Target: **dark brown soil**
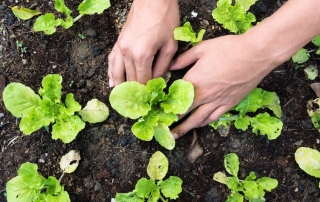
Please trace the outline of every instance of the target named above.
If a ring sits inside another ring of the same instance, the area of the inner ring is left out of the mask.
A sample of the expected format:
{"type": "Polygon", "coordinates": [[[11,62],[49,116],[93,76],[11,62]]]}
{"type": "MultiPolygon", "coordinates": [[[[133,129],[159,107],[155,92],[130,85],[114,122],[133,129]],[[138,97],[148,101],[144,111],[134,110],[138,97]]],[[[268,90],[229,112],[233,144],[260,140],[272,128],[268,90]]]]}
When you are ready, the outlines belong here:
{"type": "MultiPolygon", "coordinates": [[[[110,91],[107,74],[107,56],[117,38],[131,5],[130,1],[112,1],[112,6],[101,15],[85,16],[68,30],[59,29],[55,34],[49,36],[31,31],[34,19],[25,21],[19,20],[14,17],[9,6],[19,5],[47,12],[54,12],[52,1],[33,0],[21,1],[6,0],[0,4],[0,92],[6,83],[20,82],[37,91],[44,76],[51,73],[57,73],[63,76],[63,93],[74,93],[76,99],[84,106],[87,101],[96,98],[106,103],[110,108],[110,117],[101,124],[88,124],[72,143],[67,144],[52,140],[49,133],[42,129],[29,136],[24,135],[19,129],[19,119],[14,118],[5,108],[1,96],[0,109],[0,201],[5,201],[5,184],[16,175],[21,164],[28,161],[38,164],[40,173],[46,177],[50,175],[60,177],[61,173],[58,163],[62,155],[73,149],[79,150],[82,158],[76,172],[64,176],[62,183],[73,201],[109,201],[118,192],[130,192],[140,177],[147,177],[146,169],[150,156],[159,149],[169,158],[169,175],[179,176],[183,181],[183,190],[178,201],[225,201],[230,192],[227,187],[212,180],[213,174],[219,171],[224,171],[223,161],[224,155],[234,151],[238,154],[241,164],[240,178],[244,179],[252,170],[259,176],[271,176],[279,181],[278,187],[266,195],[266,201],[299,201],[312,202],[319,201],[320,195],[318,186],[319,180],[304,173],[294,161],[294,152],[301,146],[306,146],[320,150],[319,133],[313,126],[306,110],[307,101],[316,97],[309,84],[320,81],[319,77],[313,81],[306,79],[302,68],[295,71],[294,64],[289,61],[278,67],[263,80],[259,86],[263,89],[276,92],[280,98],[283,114],[284,129],[278,139],[269,142],[264,136],[253,135],[250,131],[242,132],[232,127],[228,137],[222,137],[209,126],[197,129],[198,140],[205,153],[192,164],[185,157],[191,143],[192,132],[177,140],[175,149],[171,151],[165,150],[154,141],[144,142],[137,139],[130,130],[133,121],[124,118],[111,109],[108,99],[110,91]],[[25,54],[16,45],[16,41],[22,42],[26,50],[25,54]],[[79,32],[87,37],[83,40],[78,37],[79,32]]],[[[211,14],[216,4],[216,0],[203,0],[195,1],[188,0],[180,2],[181,19],[188,19],[196,30],[206,28],[205,39],[211,39],[229,33],[213,20],[211,14]],[[196,18],[191,17],[192,10],[199,14],[196,18]]],[[[251,9],[259,21],[275,12],[285,1],[273,1],[259,0],[251,9]]],[[[76,15],[76,8],[80,1],[65,1],[76,15]]],[[[319,56],[312,55],[308,63],[319,65],[319,56]]],[[[187,48],[187,44],[180,42],[178,52],[182,52],[187,48]]],[[[184,71],[173,73],[173,78],[182,78],[184,71]]]]}

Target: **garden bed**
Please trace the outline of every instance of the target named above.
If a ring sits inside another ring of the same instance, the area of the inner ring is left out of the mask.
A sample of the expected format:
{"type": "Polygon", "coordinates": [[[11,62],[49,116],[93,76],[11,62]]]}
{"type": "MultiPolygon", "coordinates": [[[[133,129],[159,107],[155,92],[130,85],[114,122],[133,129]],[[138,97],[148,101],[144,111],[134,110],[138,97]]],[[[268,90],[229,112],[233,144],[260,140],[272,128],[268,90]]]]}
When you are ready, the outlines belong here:
{"type": "MultiPolygon", "coordinates": [[[[1,96],[0,110],[0,146],[0,201],[5,201],[5,187],[7,182],[16,175],[21,164],[28,161],[38,164],[40,173],[46,177],[50,175],[60,177],[61,173],[58,162],[63,155],[72,149],[80,151],[81,157],[80,165],[75,172],[64,176],[62,182],[72,201],[109,201],[119,192],[128,192],[134,189],[136,182],[142,177],[147,177],[146,169],[151,155],[157,151],[162,151],[169,160],[169,171],[167,176],[179,176],[183,181],[183,189],[178,201],[225,201],[230,193],[228,188],[212,179],[214,173],[225,170],[223,163],[224,155],[234,151],[240,158],[240,178],[244,179],[252,170],[260,177],[267,176],[277,179],[280,185],[271,192],[266,194],[266,201],[319,201],[320,195],[318,186],[319,180],[308,175],[299,168],[294,158],[295,151],[301,146],[320,149],[318,130],[314,128],[308,115],[306,106],[308,101],[317,97],[309,85],[320,80],[311,81],[306,78],[302,68],[297,70],[291,61],[284,63],[271,72],[259,85],[263,89],[276,92],[280,99],[283,112],[282,120],[284,125],[281,135],[275,140],[270,141],[264,136],[258,136],[249,131],[243,132],[232,127],[227,137],[221,137],[219,133],[209,126],[195,129],[198,136],[198,142],[205,152],[191,165],[186,157],[192,138],[192,131],[176,141],[176,147],[171,151],[166,150],[153,140],[149,142],[144,142],[136,138],[130,130],[134,121],[122,117],[109,106],[109,95],[111,90],[108,86],[107,67],[107,56],[116,41],[131,5],[131,1],[111,1],[112,6],[100,15],[86,16],[82,18],[72,27],[66,30],[60,28],[52,36],[32,31],[34,19],[25,21],[16,19],[8,6],[18,5],[39,10],[45,13],[54,11],[52,1],[22,1],[18,3],[9,0],[0,5],[0,91],[11,82],[20,82],[38,91],[43,77],[50,73],[61,74],[63,78],[63,93],[73,93],[75,97],[83,106],[94,97],[108,105],[110,109],[110,117],[101,124],[87,124],[85,129],[79,133],[76,139],[68,144],[52,140],[51,135],[44,128],[27,137],[19,129],[19,119],[12,116],[5,108],[1,96]],[[26,48],[24,53],[17,45],[17,41],[26,48]],[[78,37],[79,33],[85,35],[84,40],[78,37]]],[[[228,31],[224,29],[212,19],[211,13],[217,2],[207,0],[191,1],[180,1],[181,19],[188,19],[195,30],[206,29],[205,40],[228,34],[228,31]],[[198,13],[197,17],[192,17],[192,11],[198,13]]],[[[274,12],[285,2],[260,0],[250,9],[260,21],[274,12]]],[[[182,78],[186,70],[172,72],[172,80],[182,78]]],[[[75,12],[80,1],[67,1],[66,4],[75,12]]],[[[320,58],[312,55],[308,63],[320,66],[320,58]]],[[[187,43],[179,43],[179,54],[188,48],[187,43]]]]}

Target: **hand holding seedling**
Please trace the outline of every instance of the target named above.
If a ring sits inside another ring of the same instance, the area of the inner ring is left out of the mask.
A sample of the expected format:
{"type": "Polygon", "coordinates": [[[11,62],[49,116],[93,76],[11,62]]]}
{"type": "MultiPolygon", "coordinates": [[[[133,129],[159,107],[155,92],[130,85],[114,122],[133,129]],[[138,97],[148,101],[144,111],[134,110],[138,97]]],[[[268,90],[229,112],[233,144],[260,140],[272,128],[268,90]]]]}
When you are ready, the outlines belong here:
{"type": "Polygon", "coordinates": [[[146,84],[148,80],[164,75],[174,54],[177,49],[177,43],[174,39],[172,34],[175,27],[179,26],[179,10],[177,0],[165,0],[157,1],[135,0],[132,5],[128,18],[123,28],[117,41],[108,57],[108,66],[109,86],[112,87],[126,81],[137,81],[141,83],[146,84]]]}

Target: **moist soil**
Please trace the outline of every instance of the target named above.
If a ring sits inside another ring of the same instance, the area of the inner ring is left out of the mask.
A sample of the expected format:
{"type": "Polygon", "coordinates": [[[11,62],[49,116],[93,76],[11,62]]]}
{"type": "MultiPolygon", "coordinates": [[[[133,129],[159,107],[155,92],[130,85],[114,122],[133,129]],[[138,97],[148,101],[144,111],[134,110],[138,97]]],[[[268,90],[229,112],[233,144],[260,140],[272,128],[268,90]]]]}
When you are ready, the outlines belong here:
{"type": "MultiPolygon", "coordinates": [[[[146,170],[149,159],[155,151],[162,151],[169,160],[169,170],[167,176],[179,176],[183,181],[183,189],[177,201],[202,201],[211,202],[225,201],[230,193],[228,187],[212,180],[214,172],[225,171],[223,164],[224,155],[234,151],[240,158],[240,169],[239,176],[242,180],[253,170],[259,177],[267,176],[277,179],[280,185],[271,192],[266,193],[266,201],[301,201],[312,202],[319,201],[320,195],[318,186],[319,180],[308,175],[298,167],[294,159],[294,152],[301,146],[311,147],[319,150],[319,132],[314,128],[308,115],[306,106],[308,101],[317,97],[310,87],[311,83],[320,81],[319,77],[312,81],[307,79],[302,68],[296,70],[294,64],[290,61],[284,63],[271,72],[259,85],[263,89],[276,92],[280,98],[283,114],[282,119],[284,126],[281,135],[275,140],[269,141],[265,136],[255,135],[249,130],[244,132],[231,127],[229,134],[225,138],[210,126],[194,129],[198,136],[198,141],[204,152],[192,165],[186,158],[192,139],[192,131],[176,141],[176,147],[171,151],[166,150],[153,140],[149,142],[140,141],[131,133],[131,127],[134,122],[121,116],[110,107],[108,98],[111,90],[108,85],[107,68],[107,56],[116,41],[131,6],[131,1],[112,1],[112,6],[100,15],[85,16],[78,21],[68,30],[58,28],[57,32],[51,35],[35,32],[31,29],[35,19],[23,21],[14,17],[9,6],[19,5],[44,12],[54,12],[53,1],[43,0],[18,1],[8,0],[0,3],[0,91],[11,82],[20,82],[30,87],[37,93],[43,77],[52,73],[61,74],[63,78],[63,93],[73,93],[76,99],[83,106],[94,97],[108,104],[110,111],[110,116],[105,122],[97,124],[87,124],[85,129],[79,133],[76,139],[68,144],[50,139],[51,135],[43,128],[29,136],[24,135],[19,129],[19,119],[12,116],[5,108],[1,96],[0,109],[0,201],[6,201],[5,194],[6,183],[15,176],[21,164],[28,161],[39,165],[39,171],[44,177],[53,176],[58,178],[62,175],[59,165],[60,158],[71,150],[80,150],[81,158],[79,166],[74,173],[65,175],[61,182],[69,194],[72,201],[109,201],[119,192],[128,192],[134,189],[135,183],[142,177],[148,177],[146,170]],[[17,41],[23,44],[24,50],[17,46],[17,41]],[[85,35],[85,40],[78,37],[79,33],[85,35]]],[[[230,33],[213,20],[211,14],[216,5],[216,0],[205,0],[193,1],[180,1],[181,23],[185,20],[189,20],[195,30],[206,29],[205,39],[215,38],[230,33]],[[192,18],[192,11],[199,14],[192,18]]],[[[269,16],[282,6],[284,1],[260,0],[250,9],[260,21],[269,16]]],[[[66,1],[67,6],[73,10],[73,16],[77,15],[77,6],[81,1],[66,1]]],[[[311,58],[307,64],[319,65],[320,58],[311,53],[311,58]]],[[[182,78],[186,70],[172,72],[172,80],[182,78]]],[[[178,54],[190,48],[187,43],[179,43],[178,54]]],[[[315,48],[309,43],[308,49],[315,48]]]]}

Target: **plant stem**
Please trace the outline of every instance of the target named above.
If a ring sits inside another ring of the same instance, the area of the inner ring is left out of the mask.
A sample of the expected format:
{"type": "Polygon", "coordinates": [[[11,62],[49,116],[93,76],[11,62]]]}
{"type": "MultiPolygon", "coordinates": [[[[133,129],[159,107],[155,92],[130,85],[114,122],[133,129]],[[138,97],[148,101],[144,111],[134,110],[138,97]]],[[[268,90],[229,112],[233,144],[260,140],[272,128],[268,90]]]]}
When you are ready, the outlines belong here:
{"type": "Polygon", "coordinates": [[[73,23],[74,23],[78,20],[84,15],[81,14],[77,16],[77,17],[73,19],[73,23]]]}
{"type": "Polygon", "coordinates": [[[237,119],[238,117],[239,119],[239,115],[234,115],[230,117],[222,117],[217,120],[221,121],[233,121],[237,119]]]}
{"type": "Polygon", "coordinates": [[[65,173],[64,170],[63,172],[58,181],[60,182],[58,183],[60,183],[65,173]]]}

